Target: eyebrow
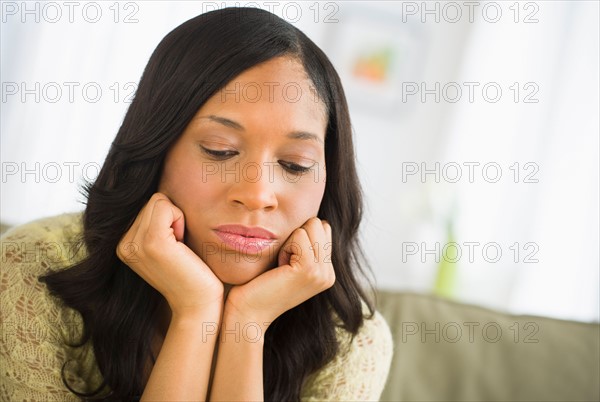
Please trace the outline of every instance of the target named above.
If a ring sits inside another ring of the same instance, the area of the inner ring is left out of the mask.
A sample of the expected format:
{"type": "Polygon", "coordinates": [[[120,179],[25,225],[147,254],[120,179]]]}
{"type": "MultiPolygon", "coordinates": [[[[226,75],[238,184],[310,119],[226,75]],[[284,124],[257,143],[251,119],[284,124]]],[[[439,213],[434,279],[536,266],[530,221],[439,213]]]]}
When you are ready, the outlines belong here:
{"type": "MultiPolygon", "coordinates": [[[[212,115],[204,116],[198,118],[200,119],[208,119],[214,122],[219,123],[227,127],[232,128],[239,131],[245,131],[245,128],[239,123],[233,120],[224,117],[212,115]]],[[[323,142],[320,137],[315,134],[309,132],[303,131],[293,131],[289,133],[288,132],[287,137],[292,139],[307,140],[313,140],[323,144],[323,142]]]]}

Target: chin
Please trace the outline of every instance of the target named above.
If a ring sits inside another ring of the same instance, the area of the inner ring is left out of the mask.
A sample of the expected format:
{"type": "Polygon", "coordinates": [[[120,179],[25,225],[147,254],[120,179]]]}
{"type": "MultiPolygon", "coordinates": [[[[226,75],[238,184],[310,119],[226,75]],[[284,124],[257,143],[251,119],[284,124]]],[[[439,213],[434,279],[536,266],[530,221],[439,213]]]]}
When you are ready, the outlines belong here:
{"type": "Polygon", "coordinates": [[[208,266],[218,279],[224,284],[237,285],[245,284],[271,268],[276,266],[278,250],[269,250],[257,255],[249,255],[230,250],[215,247],[213,243],[205,243],[211,246],[199,247],[195,247],[196,243],[193,239],[189,239],[186,243],[208,266]]]}
{"type": "Polygon", "coordinates": [[[268,264],[262,261],[253,262],[251,261],[244,261],[244,256],[240,256],[239,260],[235,261],[232,258],[232,261],[223,262],[218,259],[215,261],[209,261],[207,264],[220,281],[226,284],[235,285],[242,285],[257,277],[268,269],[268,264]]]}

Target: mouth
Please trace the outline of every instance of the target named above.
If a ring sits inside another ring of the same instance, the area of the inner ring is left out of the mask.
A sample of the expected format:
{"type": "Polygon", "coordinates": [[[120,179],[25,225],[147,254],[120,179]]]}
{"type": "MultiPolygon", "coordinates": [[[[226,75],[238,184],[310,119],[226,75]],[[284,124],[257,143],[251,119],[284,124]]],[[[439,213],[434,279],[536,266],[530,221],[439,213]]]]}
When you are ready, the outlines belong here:
{"type": "Polygon", "coordinates": [[[268,230],[259,227],[251,228],[240,225],[222,225],[213,230],[225,246],[245,254],[257,254],[262,252],[262,251],[276,242],[276,236],[268,230]]]}

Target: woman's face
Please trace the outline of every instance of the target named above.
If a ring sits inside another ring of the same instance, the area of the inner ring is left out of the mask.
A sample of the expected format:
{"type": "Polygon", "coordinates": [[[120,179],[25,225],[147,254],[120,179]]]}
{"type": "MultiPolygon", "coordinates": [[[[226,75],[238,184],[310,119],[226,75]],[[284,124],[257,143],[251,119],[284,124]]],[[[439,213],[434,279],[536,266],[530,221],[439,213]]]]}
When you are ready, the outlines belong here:
{"type": "Polygon", "coordinates": [[[222,282],[235,285],[245,283],[277,264],[278,251],[293,231],[318,213],[325,187],[325,161],[324,144],[327,121],[324,104],[318,97],[300,62],[286,57],[278,57],[247,70],[235,78],[206,102],[168,152],[158,190],[168,196],[175,205],[184,212],[186,229],[185,242],[213,271],[222,282]],[[271,235],[261,232],[243,232],[248,228],[265,228],[271,235]]]}

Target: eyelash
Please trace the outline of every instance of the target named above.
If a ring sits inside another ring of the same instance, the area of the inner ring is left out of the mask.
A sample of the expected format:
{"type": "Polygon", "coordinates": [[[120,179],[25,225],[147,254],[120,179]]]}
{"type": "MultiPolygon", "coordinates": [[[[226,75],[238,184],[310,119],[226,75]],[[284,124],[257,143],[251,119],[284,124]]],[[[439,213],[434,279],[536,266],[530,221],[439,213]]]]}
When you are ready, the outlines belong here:
{"type": "MultiPolygon", "coordinates": [[[[305,173],[311,170],[311,167],[306,167],[296,164],[279,160],[277,161],[288,171],[295,174],[300,174],[305,173]]],[[[237,151],[219,151],[201,147],[205,153],[214,158],[220,160],[224,160],[237,154],[237,151]]]]}

